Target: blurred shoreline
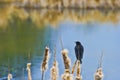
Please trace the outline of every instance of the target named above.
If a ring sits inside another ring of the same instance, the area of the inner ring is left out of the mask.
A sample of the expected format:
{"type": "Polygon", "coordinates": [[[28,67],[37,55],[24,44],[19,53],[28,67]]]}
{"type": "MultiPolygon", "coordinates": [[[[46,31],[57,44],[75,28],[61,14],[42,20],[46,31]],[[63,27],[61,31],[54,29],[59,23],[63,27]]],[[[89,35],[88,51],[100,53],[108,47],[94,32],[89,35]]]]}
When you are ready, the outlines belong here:
{"type": "Polygon", "coordinates": [[[118,23],[120,20],[120,9],[98,9],[90,8],[86,9],[70,8],[65,8],[61,9],[53,8],[37,8],[21,7],[16,7],[13,5],[14,6],[5,5],[1,7],[0,8],[0,28],[6,28],[9,24],[9,23],[13,22],[11,23],[15,22],[15,18],[19,20],[20,21],[24,21],[24,22],[28,20],[29,19],[33,22],[31,23],[37,24],[35,25],[39,26],[41,25],[42,27],[48,25],[52,25],[53,27],[57,27],[58,24],[66,20],[70,20],[76,23],[82,23],[95,22],[99,22],[103,23],[105,22],[118,23]]]}
{"type": "Polygon", "coordinates": [[[1,0],[0,2],[0,6],[1,4],[12,5],[16,7],[35,8],[58,8],[62,9],[67,8],[71,8],[86,9],[120,9],[120,5],[118,4],[120,4],[120,0],[16,0],[18,1],[14,0],[1,0]]]}

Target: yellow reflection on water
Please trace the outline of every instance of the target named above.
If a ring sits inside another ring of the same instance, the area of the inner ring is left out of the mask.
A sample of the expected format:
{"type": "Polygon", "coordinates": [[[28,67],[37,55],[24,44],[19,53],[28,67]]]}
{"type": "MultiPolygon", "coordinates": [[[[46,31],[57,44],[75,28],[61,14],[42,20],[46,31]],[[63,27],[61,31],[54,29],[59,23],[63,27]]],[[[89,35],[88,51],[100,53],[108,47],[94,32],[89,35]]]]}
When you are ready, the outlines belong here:
{"type": "MultiPolygon", "coordinates": [[[[11,11],[12,11],[11,7],[7,8],[0,8],[0,27],[4,26],[6,26],[8,23],[8,21],[11,17],[11,11]]],[[[5,27],[3,27],[3,28],[4,28],[5,27]]]]}
{"type": "Polygon", "coordinates": [[[70,9],[61,10],[55,9],[29,9],[21,8],[17,8],[10,6],[12,7],[4,7],[0,8],[0,28],[6,28],[6,26],[8,26],[10,22],[14,21],[14,17],[15,17],[23,21],[28,20],[26,19],[30,18],[32,22],[36,25],[37,25],[38,28],[42,26],[51,25],[54,27],[57,27],[58,24],[66,20],[70,20],[76,23],[80,23],[95,22],[95,21],[97,22],[101,22],[101,23],[105,22],[118,23],[120,19],[120,13],[119,9],[118,11],[108,11],[102,10],[104,11],[96,10],[86,10],[70,9]]]}

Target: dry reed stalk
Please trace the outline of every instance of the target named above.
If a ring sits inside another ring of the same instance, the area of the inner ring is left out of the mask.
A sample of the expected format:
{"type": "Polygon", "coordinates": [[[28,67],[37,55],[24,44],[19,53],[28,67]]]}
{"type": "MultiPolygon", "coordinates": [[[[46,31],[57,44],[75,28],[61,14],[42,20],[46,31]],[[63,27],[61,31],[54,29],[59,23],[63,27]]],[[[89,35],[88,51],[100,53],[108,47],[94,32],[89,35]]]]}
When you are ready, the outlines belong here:
{"type": "Polygon", "coordinates": [[[47,70],[49,58],[49,48],[47,46],[45,49],[44,57],[42,63],[42,69],[41,67],[42,73],[42,80],[43,80],[45,70],[47,70]]]}
{"type": "Polygon", "coordinates": [[[102,70],[102,68],[98,68],[94,75],[94,80],[102,80],[103,76],[104,76],[102,70]]]}
{"type": "Polygon", "coordinates": [[[80,61],[78,60],[77,59],[78,66],[77,67],[77,71],[75,80],[82,80],[81,73],[80,61]]]}
{"type": "Polygon", "coordinates": [[[8,80],[11,80],[12,78],[12,74],[8,73],[8,80]]]}
{"type": "Polygon", "coordinates": [[[57,61],[54,61],[53,65],[51,69],[51,80],[57,80],[58,76],[58,65],[57,61]]]}
{"type": "Polygon", "coordinates": [[[69,69],[70,67],[71,62],[68,56],[68,50],[67,49],[63,49],[62,52],[63,59],[64,63],[65,69],[69,69]]]}
{"type": "Polygon", "coordinates": [[[30,66],[31,68],[31,63],[27,63],[27,67],[28,75],[28,80],[32,80],[31,71],[30,66]]]}
{"type": "Polygon", "coordinates": [[[70,73],[69,69],[65,69],[65,71],[63,75],[62,76],[62,80],[73,80],[73,77],[70,73]]]}
{"type": "Polygon", "coordinates": [[[71,73],[74,74],[75,69],[77,61],[78,60],[76,60],[73,66],[72,71],[71,73]]]}

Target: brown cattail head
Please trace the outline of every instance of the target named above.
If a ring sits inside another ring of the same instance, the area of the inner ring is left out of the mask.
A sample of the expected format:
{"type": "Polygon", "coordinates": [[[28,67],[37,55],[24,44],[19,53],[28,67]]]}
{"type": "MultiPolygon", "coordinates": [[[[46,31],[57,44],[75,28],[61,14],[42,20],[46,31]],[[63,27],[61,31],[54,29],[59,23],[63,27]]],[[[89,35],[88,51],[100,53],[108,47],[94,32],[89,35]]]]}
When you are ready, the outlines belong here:
{"type": "Polygon", "coordinates": [[[57,61],[54,61],[53,65],[51,69],[51,80],[57,80],[58,78],[58,65],[57,61]]]}
{"type": "Polygon", "coordinates": [[[46,70],[48,66],[49,56],[49,48],[47,47],[46,46],[44,56],[42,64],[42,72],[46,70]]]}
{"type": "Polygon", "coordinates": [[[94,75],[94,80],[102,80],[103,76],[104,76],[102,70],[102,68],[98,68],[94,75]]]}
{"type": "Polygon", "coordinates": [[[65,71],[63,75],[62,76],[62,80],[73,80],[73,77],[70,73],[69,69],[65,69],[65,71]]]}
{"type": "Polygon", "coordinates": [[[68,50],[67,49],[63,49],[62,52],[63,59],[64,63],[65,69],[69,69],[70,67],[71,62],[68,56],[68,50]]]}

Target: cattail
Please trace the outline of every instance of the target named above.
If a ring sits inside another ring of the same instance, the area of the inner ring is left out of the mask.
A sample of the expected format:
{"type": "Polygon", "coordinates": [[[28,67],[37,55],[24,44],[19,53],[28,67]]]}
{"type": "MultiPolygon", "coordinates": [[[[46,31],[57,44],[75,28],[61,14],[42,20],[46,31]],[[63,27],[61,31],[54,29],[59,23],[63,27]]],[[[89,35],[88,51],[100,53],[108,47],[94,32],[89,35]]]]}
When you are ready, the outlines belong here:
{"type": "Polygon", "coordinates": [[[73,80],[73,77],[70,73],[70,69],[69,71],[70,67],[70,60],[68,56],[68,50],[67,49],[63,49],[62,52],[63,59],[65,68],[65,71],[63,75],[62,76],[62,80],[73,80]]]}
{"type": "Polygon", "coordinates": [[[69,69],[65,69],[65,71],[63,75],[62,76],[62,80],[73,80],[73,77],[70,73],[69,69]]]}
{"type": "Polygon", "coordinates": [[[12,78],[12,74],[8,73],[8,80],[11,80],[12,78]]]}
{"type": "Polygon", "coordinates": [[[41,68],[42,72],[42,80],[43,80],[44,72],[46,70],[47,70],[49,58],[49,48],[47,46],[45,49],[44,59],[43,57],[42,66],[42,70],[41,68]]]}
{"type": "Polygon", "coordinates": [[[74,74],[75,69],[77,61],[78,60],[76,60],[73,66],[72,71],[71,73],[74,74]]]}
{"type": "Polygon", "coordinates": [[[58,65],[57,61],[54,61],[53,65],[51,69],[51,80],[57,80],[58,76],[58,65]]]}
{"type": "Polygon", "coordinates": [[[104,76],[102,70],[102,68],[98,68],[94,75],[94,80],[102,80],[103,76],[104,76]]]}
{"type": "Polygon", "coordinates": [[[47,69],[48,65],[47,64],[49,60],[49,48],[47,46],[45,49],[45,53],[42,64],[42,71],[45,71],[47,69]]]}
{"type": "Polygon", "coordinates": [[[77,60],[78,63],[76,76],[75,80],[82,80],[81,73],[80,75],[81,71],[80,62],[81,61],[77,60]]]}
{"type": "Polygon", "coordinates": [[[101,54],[99,63],[98,68],[94,75],[94,80],[102,80],[103,76],[104,76],[102,70],[102,64],[103,54],[105,53],[102,52],[101,54]]]}
{"type": "Polygon", "coordinates": [[[70,67],[70,60],[68,56],[68,50],[67,49],[63,49],[62,52],[63,59],[64,63],[65,69],[69,69],[70,67]]]}
{"type": "Polygon", "coordinates": [[[58,76],[58,64],[56,60],[56,48],[54,51],[54,60],[53,65],[51,69],[51,80],[57,80],[58,76]]]}
{"type": "Polygon", "coordinates": [[[28,75],[28,80],[32,80],[31,73],[31,68],[30,70],[31,64],[32,63],[27,63],[27,67],[28,75]]]}

